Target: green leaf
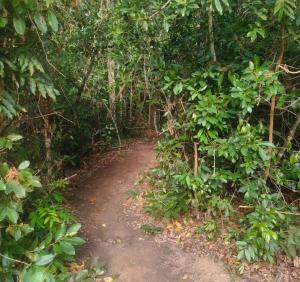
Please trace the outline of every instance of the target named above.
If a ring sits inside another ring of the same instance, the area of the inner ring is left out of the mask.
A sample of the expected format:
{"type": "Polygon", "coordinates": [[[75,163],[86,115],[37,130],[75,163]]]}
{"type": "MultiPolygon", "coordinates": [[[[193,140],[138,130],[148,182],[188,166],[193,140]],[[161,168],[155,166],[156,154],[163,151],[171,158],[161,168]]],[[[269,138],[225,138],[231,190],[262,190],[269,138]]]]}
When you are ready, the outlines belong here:
{"type": "Polygon", "coordinates": [[[4,215],[4,219],[6,216],[12,223],[16,224],[18,220],[19,216],[19,215],[15,209],[9,207],[5,207],[1,212],[0,214],[0,218],[2,219],[4,215]]]}
{"type": "Polygon", "coordinates": [[[63,241],[62,241],[59,245],[63,253],[64,252],[66,254],[71,255],[75,255],[75,249],[70,243],[63,241]]]}
{"type": "Polygon", "coordinates": [[[16,32],[20,35],[24,35],[26,28],[26,24],[24,20],[24,19],[17,17],[13,17],[13,24],[16,32]]]}
{"type": "Polygon", "coordinates": [[[6,190],[6,185],[1,179],[0,181],[0,191],[2,191],[6,190]]]}
{"type": "Polygon", "coordinates": [[[221,4],[219,0],[214,0],[215,5],[218,12],[221,14],[223,13],[223,9],[221,4]]]}
{"type": "Polygon", "coordinates": [[[77,223],[69,227],[66,233],[66,236],[72,236],[76,235],[81,227],[81,224],[77,223]]]}
{"type": "Polygon", "coordinates": [[[34,79],[30,78],[29,81],[29,87],[32,94],[35,94],[36,92],[36,83],[34,79]]]}
{"type": "Polygon", "coordinates": [[[13,142],[21,140],[23,137],[20,135],[15,134],[11,134],[7,136],[8,139],[13,142]]]}
{"type": "Polygon", "coordinates": [[[52,262],[55,256],[56,255],[50,254],[46,255],[45,255],[41,257],[37,260],[35,264],[38,266],[43,266],[48,264],[52,262]]]}
{"type": "Polygon", "coordinates": [[[6,194],[15,193],[16,197],[19,198],[24,198],[26,195],[26,191],[24,187],[18,183],[14,181],[8,181],[6,185],[6,194]]]}
{"type": "Polygon", "coordinates": [[[176,84],[173,90],[174,94],[177,95],[181,93],[183,89],[183,84],[181,83],[177,84],[176,84]]]}
{"type": "Polygon", "coordinates": [[[24,279],[21,281],[28,282],[40,282],[44,281],[45,277],[45,275],[44,271],[38,268],[32,268],[28,270],[27,270],[24,275],[24,279]]]}
{"type": "Polygon", "coordinates": [[[66,225],[63,223],[60,228],[57,232],[55,236],[55,241],[58,241],[64,237],[66,232],[66,225]]]}
{"type": "Polygon", "coordinates": [[[30,164],[30,162],[28,161],[24,161],[18,166],[18,170],[23,170],[28,168],[30,164]]]}
{"type": "Polygon", "coordinates": [[[74,246],[79,246],[85,244],[85,240],[79,237],[68,237],[70,238],[66,238],[65,237],[64,242],[67,242],[73,245],[74,246]]]}
{"type": "Polygon", "coordinates": [[[269,159],[269,156],[267,155],[265,150],[261,148],[259,148],[259,152],[258,150],[260,156],[263,161],[265,161],[269,159]]]}
{"type": "Polygon", "coordinates": [[[32,178],[31,184],[33,187],[40,188],[42,187],[42,185],[40,181],[37,177],[33,177],[33,180],[32,178]]]}
{"type": "Polygon", "coordinates": [[[49,11],[47,17],[48,23],[54,32],[57,32],[58,30],[58,21],[56,15],[51,11],[49,11]]]}
{"type": "Polygon", "coordinates": [[[24,224],[21,228],[24,233],[27,234],[28,234],[34,231],[34,228],[27,224],[24,224]]]}
{"type": "Polygon", "coordinates": [[[45,20],[44,17],[39,14],[38,14],[34,16],[34,21],[39,30],[44,34],[47,32],[47,25],[45,20]]]}
{"type": "Polygon", "coordinates": [[[3,17],[0,17],[0,28],[1,28],[5,27],[7,23],[7,19],[3,17]]]}

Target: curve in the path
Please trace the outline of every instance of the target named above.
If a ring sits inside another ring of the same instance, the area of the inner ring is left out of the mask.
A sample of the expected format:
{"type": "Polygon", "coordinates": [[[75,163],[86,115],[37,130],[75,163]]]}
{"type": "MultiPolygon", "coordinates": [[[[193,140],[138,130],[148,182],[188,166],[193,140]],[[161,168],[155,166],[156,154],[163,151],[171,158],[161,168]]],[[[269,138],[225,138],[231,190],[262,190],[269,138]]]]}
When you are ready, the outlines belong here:
{"type": "Polygon", "coordinates": [[[106,264],[108,275],[120,274],[118,281],[125,282],[174,282],[178,281],[217,282],[226,282],[231,280],[221,265],[206,258],[202,258],[190,253],[186,253],[176,245],[168,244],[158,244],[139,230],[133,230],[127,223],[134,220],[124,212],[124,204],[129,196],[129,192],[133,187],[138,178],[140,172],[151,168],[156,165],[155,155],[152,143],[133,144],[127,151],[122,152],[122,156],[105,167],[95,171],[91,177],[81,185],[77,195],[77,208],[88,242],[82,251],[85,258],[99,256],[106,264]]]}

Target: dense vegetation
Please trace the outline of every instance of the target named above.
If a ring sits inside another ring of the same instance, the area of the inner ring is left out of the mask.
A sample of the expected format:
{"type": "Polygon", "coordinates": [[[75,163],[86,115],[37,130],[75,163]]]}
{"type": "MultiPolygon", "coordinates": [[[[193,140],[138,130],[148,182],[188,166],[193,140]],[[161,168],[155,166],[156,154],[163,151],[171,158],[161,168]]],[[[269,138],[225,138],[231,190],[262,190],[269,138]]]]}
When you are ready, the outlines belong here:
{"type": "MultiPolygon", "coordinates": [[[[134,128],[152,128],[163,133],[158,145],[161,166],[154,172],[157,188],[148,194],[146,209],[156,216],[173,218],[192,209],[206,211],[209,215],[209,231],[218,231],[217,219],[230,220],[240,218],[236,235],[238,260],[271,260],[276,253],[283,250],[289,256],[296,256],[300,243],[299,211],[300,171],[299,131],[300,115],[299,83],[300,9],[299,0],[258,0],[254,1],[220,0],[174,0],[162,1],[128,0],[110,1],[0,0],[0,161],[1,281],[63,281],[71,277],[65,262],[73,260],[76,246],[85,242],[76,235],[81,225],[63,208],[64,199],[61,192],[67,184],[65,173],[73,166],[78,165],[82,156],[95,146],[120,145],[122,136],[128,136],[134,128]]],[[[76,276],[78,281],[88,274],[84,271],[76,276]]]]}

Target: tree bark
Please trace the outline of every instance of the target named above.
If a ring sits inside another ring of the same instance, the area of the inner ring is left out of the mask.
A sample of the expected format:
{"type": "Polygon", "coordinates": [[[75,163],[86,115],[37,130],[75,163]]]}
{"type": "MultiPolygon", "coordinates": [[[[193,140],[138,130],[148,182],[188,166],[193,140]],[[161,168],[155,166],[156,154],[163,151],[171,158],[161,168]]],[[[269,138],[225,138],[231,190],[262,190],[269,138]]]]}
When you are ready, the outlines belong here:
{"type": "Polygon", "coordinates": [[[109,103],[110,111],[114,119],[116,119],[116,101],[115,82],[115,63],[113,60],[109,59],[107,59],[108,80],[109,94],[109,103]]]}
{"type": "Polygon", "coordinates": [[[133,81],[131,81],[130,91],[130,95],[129,108],[129,119],[131,125],[133,118],[133,81]]]}
{"type": "Polygon", "coordinates": [[[194,176],[197,176],[198,174],[198,167],[199,163],[198,156],[198,143],[196,142],[194,142],[194,176]]]}
{"type": "Polygon", "coordinates": [[[49,118],[50,117],[46,116],[44,118],[44,137],[45,153],[45,157],[46,165],[47,169],[46,178],[47,183],[49,183],[52,175],[52,157],[51,150],[52,142],[50,130],[49,126],[49,118]]]}
{"type": "Polygon", "coordinates": [[[217,58],[215,48],[214,38],[213,23],[213,9],[211,4],[208,11],[208,22],[209,34],[210,48],[212,59],[213,59],[213,63],[215,63],[217,62],[217,58]]]}

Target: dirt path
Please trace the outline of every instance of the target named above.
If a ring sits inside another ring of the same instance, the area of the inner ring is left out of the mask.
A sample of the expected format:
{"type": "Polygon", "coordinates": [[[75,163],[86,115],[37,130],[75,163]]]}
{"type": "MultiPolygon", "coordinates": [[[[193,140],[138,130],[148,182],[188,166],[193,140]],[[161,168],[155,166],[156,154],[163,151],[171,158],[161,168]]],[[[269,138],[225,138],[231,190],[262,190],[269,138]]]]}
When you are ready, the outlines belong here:
{"type": "Polygon", "coordinates": [[[127,151],[121,153],[121,157],[107,165],[92,172],[90,177],[81,184],[77,196],[77,208],[88,242],[82,252],[83,258],[99,256],[106,264],[107,275],[119,274],[118,282],[169,282],[184,281],[223,282],[230,281],[229,276],[221,265],[207,258],[202,258],[184,251],[175,244],[168,243],[158,244],[142,231],[131,228],[129,223],[135,220],[134,216],[129,216],[124,211],[124,204],[130,196],[129,192],[134,186],[140,172],[156,166],[155,156],[152,143],[141,143],[132,145],[127,151]]]}

